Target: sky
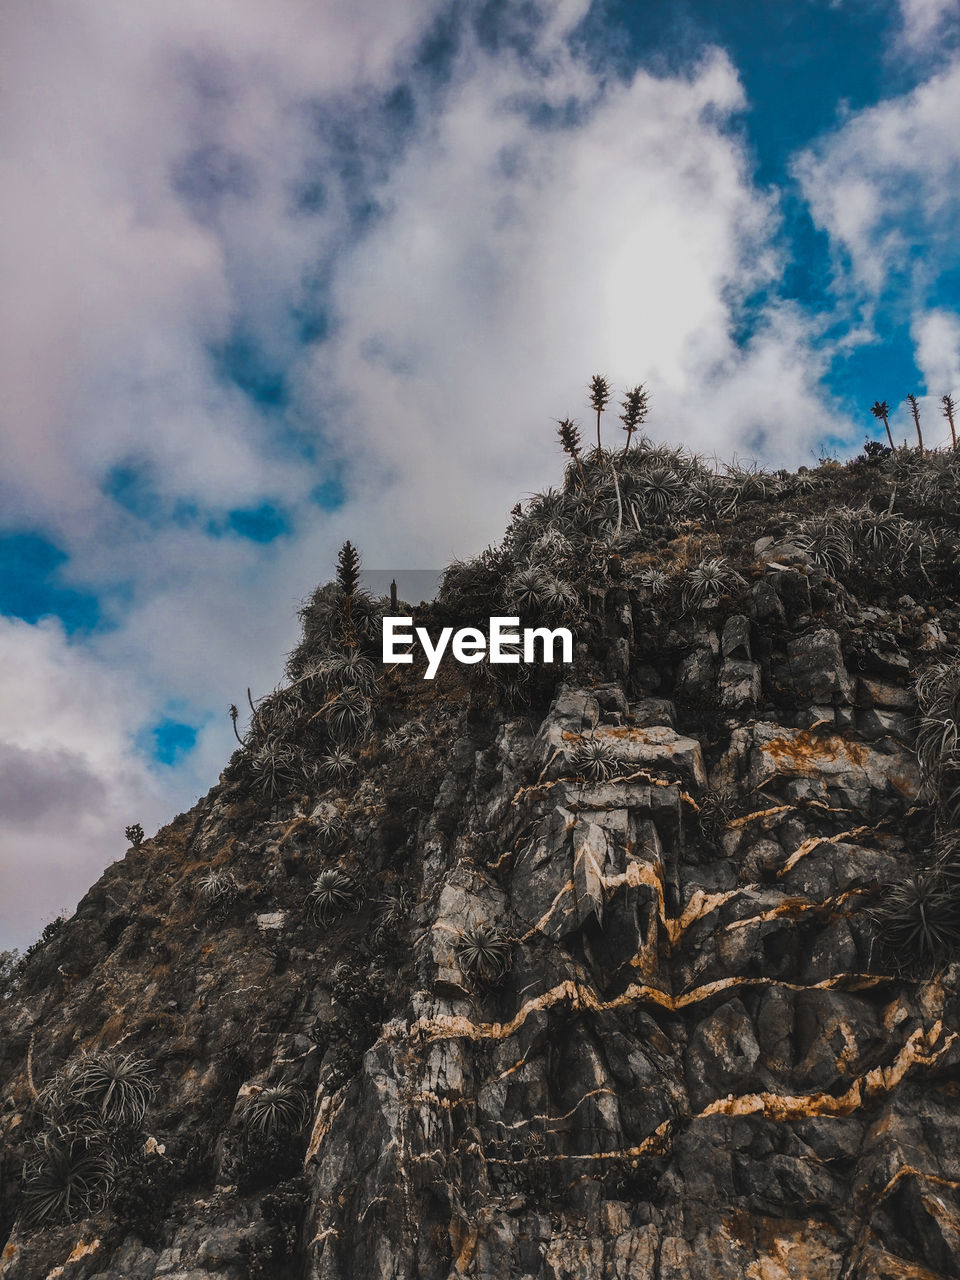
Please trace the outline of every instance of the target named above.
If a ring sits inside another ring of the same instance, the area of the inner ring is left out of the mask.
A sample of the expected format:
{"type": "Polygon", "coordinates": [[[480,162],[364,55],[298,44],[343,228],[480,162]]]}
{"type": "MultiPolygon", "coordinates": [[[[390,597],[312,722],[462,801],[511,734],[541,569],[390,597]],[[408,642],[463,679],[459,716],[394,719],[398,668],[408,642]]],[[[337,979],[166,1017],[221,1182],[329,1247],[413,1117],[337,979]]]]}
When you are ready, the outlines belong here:
{"type": "Polygon", "coordinates": [[[599,371],[619,390],[643,380],[651,391],[650,435],[716,456],[791,467],[853,452],[878,431],[869,404],[889,400],[895,434],[907,432],[903,396],[919,394],[928,443],[947,434],[936,401],[960,387],[960,12],[955,0],[291,0],[36,0],[0,11],[0,565],[0,946],[25,946],[127,849],[123,827],[139,820],[150,834],[213,785],[234,744],[226,707],[271,690],[296,639],[298,603],[331,574],[337,548],[349,536],[371,569],[435,569],[498,538],[514,501],[558,480],[555,419],[590,416],[584,386],[599,371]]]}

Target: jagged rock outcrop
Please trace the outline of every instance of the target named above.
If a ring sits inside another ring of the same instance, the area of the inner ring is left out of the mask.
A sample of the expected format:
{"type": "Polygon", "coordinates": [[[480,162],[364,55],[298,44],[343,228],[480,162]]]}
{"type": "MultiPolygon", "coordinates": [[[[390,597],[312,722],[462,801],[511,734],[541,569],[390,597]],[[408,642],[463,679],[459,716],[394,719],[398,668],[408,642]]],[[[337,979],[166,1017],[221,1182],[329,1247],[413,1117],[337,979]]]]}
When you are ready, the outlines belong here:
{"type": "Polygon", "coordinates": [[[242,1280],[265,1276],[342,1280],[688,1280],[923,1280],[960,1275],[960,964],[915,964],[890,948],[870,908],[929,861],[936,820],[915,748],[915,677],[934,656],[955,664],[960,610],[942,587],[925,604],[853,593],[798,545],[747,528],[740,586],[715,607],[655,618],[649,590],[625,565],[601,593],[599,638],[566,677],[519,706],[481,703],[456,669],[429,691],[411,672],[391,673],[355,780],[264,804],[227,775],[200,804],[108,870],[61,931],[34,954],[3,1014],[4,1280],[242,1280]],[[41,1123],[33,1094],[85,1049],[133,1052],[152,1067],[155,1093],[118,1178],[127,1191],[84,1219],[32,1229],[21,1211],[20,1167],[41,1123]],[[275,1086],[301,1122],[270,1130],[264,1100],[275,1086]],[[309,890],[323,867],[343,873],[337,910],[309,890]],[[232,878],[220,899],[205,887],[212,871],[232,878]],[[386,731],[416,721],[394,754],[386,731]]]}

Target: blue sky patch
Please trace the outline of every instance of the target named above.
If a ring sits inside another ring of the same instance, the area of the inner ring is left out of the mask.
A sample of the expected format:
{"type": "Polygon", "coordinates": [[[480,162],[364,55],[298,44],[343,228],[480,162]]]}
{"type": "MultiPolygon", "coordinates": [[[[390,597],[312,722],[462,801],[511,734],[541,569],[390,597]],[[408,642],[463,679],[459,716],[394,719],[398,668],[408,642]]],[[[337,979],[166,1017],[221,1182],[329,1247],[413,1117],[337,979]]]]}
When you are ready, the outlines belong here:
{"type": "Polygon", "coordinates": [[[166,718],[151,727],[142,738],[142,744],[157,762],[166,766],[174,766],[193,750],[197,737],[197,729],[188,723],[166,718]]]}
{"type": "Polygon", "coordinates": [[[292,524],[288,514],[279,507],[269,503],[264,503],[255,508],[233,510],[227,514],[225,531],[258,543],[269,543],[292,532],[292,524]]]}
{"type": "Polygon", "coordinates": [[[60,580],[61,570],[68,560],[67,554],[37,533],[1,533],[0,538],[0,613],[35,624],[41,617],[53,616],[59,618],[67,633],[91,631],[101,623],[100,605],[96,596],[65,585],[60,580]]]}

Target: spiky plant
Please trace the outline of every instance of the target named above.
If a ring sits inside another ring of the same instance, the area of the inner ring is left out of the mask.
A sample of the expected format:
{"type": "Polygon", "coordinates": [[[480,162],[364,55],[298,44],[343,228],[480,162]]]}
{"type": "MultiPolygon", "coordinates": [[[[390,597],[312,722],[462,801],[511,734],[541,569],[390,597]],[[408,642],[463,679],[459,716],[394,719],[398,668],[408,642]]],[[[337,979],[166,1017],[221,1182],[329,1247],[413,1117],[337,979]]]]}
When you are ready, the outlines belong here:
{"type": "Polygon", "coordinates": [[[649,406],[649,394],[642,383],[637,386],[627,391],[621,405],[623,412],[619,415],[623,425],[623,430],[628,434],[624,448],[624,455],[628,452],[634,432],[638,430],[645,420],[649,406]]]}
{"type": "Polygon", "coordinates": [[[372,940],[379,945],[396,933],[406,919],[410,909],[410,895],[406,890],[385,895],[377,901],[378,912],[375,926],[372,933],[372,940]]]}
{"type": "Polygon", "coordinates": [[[346,596],[352,596],[359,582],[360,564],[359,553],[348,539],[342,546],[338,554],[337,560],[336,581],[346,596]]]}
{"type": "Polygon", "coordinates": [[[918,397],[912,393],[906,396],[906,401],[910,406],[918,439],[918,448],[920,453],[924,454],[924,447],[920,421],[920,415],[919,402],[918,397]]]}
{"type": "Polygon", "coordinates": [[[134,1054],[107,1050],[83,1054],[62,1072],[58,1082],[61,1098],[73,1117],[79,1112],[92,1116],[107,1129],[139,1127],[154,1094],[153,1071],[150,1063],[134,1054]]]}
{"type": "Polygon", "coordinates": [[[726,465],[727,478],[737,489],[741,501],[765,501],[773,497],[780,491],[781,483],[777,477],[757,466],[749,466],[735,463],[726,465]]]}
{"type": "Polygon", "coordinates": [[[303,755],[293,747],[272,740],[250,756],[248,764],[253,788],[266,799],[274,801],[304,779],[305,769],[303,755]]]}
{"type": "Polygon", "coordinates": [[[483,921],[469,926],[459,932],[456,948],[458,962],[463,973],[484,982],[494,983],[502,979],[510,969],[512,961],[512,944],[506,933],[498,927],[483,921]]]}
{"type": "Polygon", "coordinates": [[[288,1083],[279,1083],[266,1086],[249,1098],[243,1110],[243,1125],[247,1136],[255,1136],[270,1142],[278,1138],[295,1136],[303,1130],[309,1117],[309,1103],[306,1093],[298,1086],[288,1083]]]}
{"type": "Polygon", "coordinates": [[[318,838],[322,844],[327,845],[333,844],[342,837],[344,830],[344,822],[342,814],[334,805],[328,803],[319,808],[313,815],[313,822],[318,838]]]}
{"type": "Polygon", "coordinates": [[[792,540],[797,547],[834,578],[838,578],[850,565],[854,558],[854,551],[851,535],[851,522],[849,512],[834,512],[800,523],[792,534],[792,540]]]}
{"type": "Polygon", "coordinates": [[[517,571],[506,583],[506,597],[508,605],[522,614],[536,611],[543,607],[549,583],[548,575],[539,566],[528,566],[517,571]]]}
{"type": "Polygon", "coordinates": [[[597,416],[597,451],[598,455],[602,452],[601,435],[600,431],[601,415],[609,401],[611,393],[610,386],[606,378],[598,374],[592,377],[588,391],[589,401],[597,416]]]}
{"type": "Polygon", "coordinates": [[[318,664],[316,671],[317,677],[324,687],[332,691],[348,688],[359,689],[366,697],[370,697],[376,693],[379,681],[375,665],[367,658],[358,653],[332,653],[318,664]]]}
{"type": "Polygon", "coordinates": [[[326,721],[332,736],[339,741],[352,740],[363,736],[370,727],[372,712],[370,702],[358,688],[349,687],[339,691],[327,705],[326,714],[326,721]]]}
{"type": "Polygon", "coordinates": [[[198,880],[196,888],[197,897],[209,907],[222,910],[230,906],[236,899],[240,891],[240,887],[234,875],[228,870],[222,868],[209,870],[198,880]]]}
{"type": "Polygon", "coordinates": [[[916,528],[902,516],[888,511],[877,513],[866,507],[855,514],[852,525],[857,542],[872,554],[888,557],[894,555],[900,558],[908,556],[916,540],[916,528]]]}
{"type": "Polygon", "coordinates": [[[319,758],[317,766],[318,775],[326,781],[335,784],[343,783],[351,777],[358,767],[355,757],[343,746],[336,746],[319,758]]]}
{"type": "Polygon", "coordinates": [[[655,520],[661,519],[677,504],[684,492],[684,484],[681,476],[669,467],[654,467],[636,478],[634,482],[634,492],[644,515],[655,520]]]}
{"type": "Polygon", "coordinates": [[[960,942],[960,915],[956,897],[936,869],[918,872],[898,883],[886,886],[881,902],[868,913],[877,936],[887,951],[904,967],[914,964],[921,965],[946,959],[960,942]]]}
{"type": "Polygon", "coordinates": [[[101,1210],[109,1200],[117,1181],[117,1163],[108,1149],[99,1143],[80,1136],[73,1136],[45,1145],[25,1164],[22,1195],[22,1221],[30,1228],[78,1221],[101,1210]]]}
{"type": "Polygon", "coordinates": [[[736,792],[728,788],[718,788],[704,792],[698,801],[698,821],[701,833],[709,842],[717,844],[735,813],[737,798],[736,792]]]}
{"type": "Polygon", "coordinates": [[[915,690],[920,708],[915,747],[918,758],[924,799],[937,806],[939,819],[952,827],[960,817],[960,659],[931,664],[915,680],[915,690]]]}
{"type": "Polygon", "coordinates": [[[308,911],[314,922],[320,924],[327,923],[349,911],[357,908],[361,896],[359,887],[353,878],[342,869],[334,867],[322,870],[316,878],[307,899],[308,911]]]}
{"type": "Polygon", "coordinates": [[[953,449],[957,450],[957,438],[954,419],[955,413],[955,402],[950,394],[943,394],[940,401],[942,414],[947,419],[951,435],[952,445],[953,449]]]}
{"type": "Polygon", "coordinates": [[[713,557],[704,559],[687,569],[682,578],[682,598],[685,609],[701,609],[715,606],[725,595],[732,594],[745,584],[743,577],[722,557],[713,557]]]}
{"type": "Polygon", "coordinates": [[[390,755],[400,755],[424,742],[427,735],[426,727],[419,720],[412,720],[404,723],[387,735],[384,740],[384,748],[390,755]]]}
{"type": "Polygon", "coordinates": [[[882,422],[886,432],[891,450],[895,448],[889,425],[889,404],[885,401],[875,401],[871,408],[871,412],[876,419],[882,422]]]}
{"type": "Polygon", "coordinates": [[[558,435],[563,451],[571,460],[569,467],[569,476],[573,477],[574,471],[581,484],[586,483],[581,456],[581,440],[580,433],[573,420],[568,417],[558,421],[558,435]]]}
{"type": "Polygon", "coordinates": [[[656,566],[649,566],[639,571],[636,577],[639,586],[650,592],[654,600],[662,599],[668,592],[672,581],[670,573],[663,569],[656,566]]]}
{"type": "Polygon", "coordinates": [[[571,757],[571,764],[577,776],[594,781],[603,781],[615,775],[620,770],[620,762],[611,744],[605,740],[593,737],[580,739],[571,757]]]}
{"type": "Polygon", "coordinates": [[[573,585],[563,579],[548,575],[545,581],[542,599],[544,611],[548,614],[557,617],[569,616],[576,611],[579,605],[579,597],[573,585]]]}

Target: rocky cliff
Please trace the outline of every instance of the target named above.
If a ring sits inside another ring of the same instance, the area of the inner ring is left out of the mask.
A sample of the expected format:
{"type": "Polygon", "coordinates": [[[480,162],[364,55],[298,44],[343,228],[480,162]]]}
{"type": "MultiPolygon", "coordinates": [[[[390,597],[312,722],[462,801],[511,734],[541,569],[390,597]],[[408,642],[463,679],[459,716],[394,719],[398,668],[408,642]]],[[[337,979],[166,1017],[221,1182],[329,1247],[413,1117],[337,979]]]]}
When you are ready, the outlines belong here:
{"type": "Polygon", "coordinates": [[[376,659],[377,605],[362,595],[350,564],[303,608],[304,637],[277,692],[254,704],[243,744],[208,797],[107,870],[71,919],[27,956],[1,1008],[2,1280],[283,1280],[507,1280],[868,1280],[960,1276],[960,939],[958,561],[960,470],[953,455],[883,454],[798,475],[713,471],[679,453],[642,443],[620,458],[573,455],[563,486],[516,510],[503,545],[449,571],[438,601],[416,611],[427,626],[508,610],[569,621],[579,639],[573,666],[533,672],[445,664],[432,684],[415,667],[384,671],[376,659]]]}

